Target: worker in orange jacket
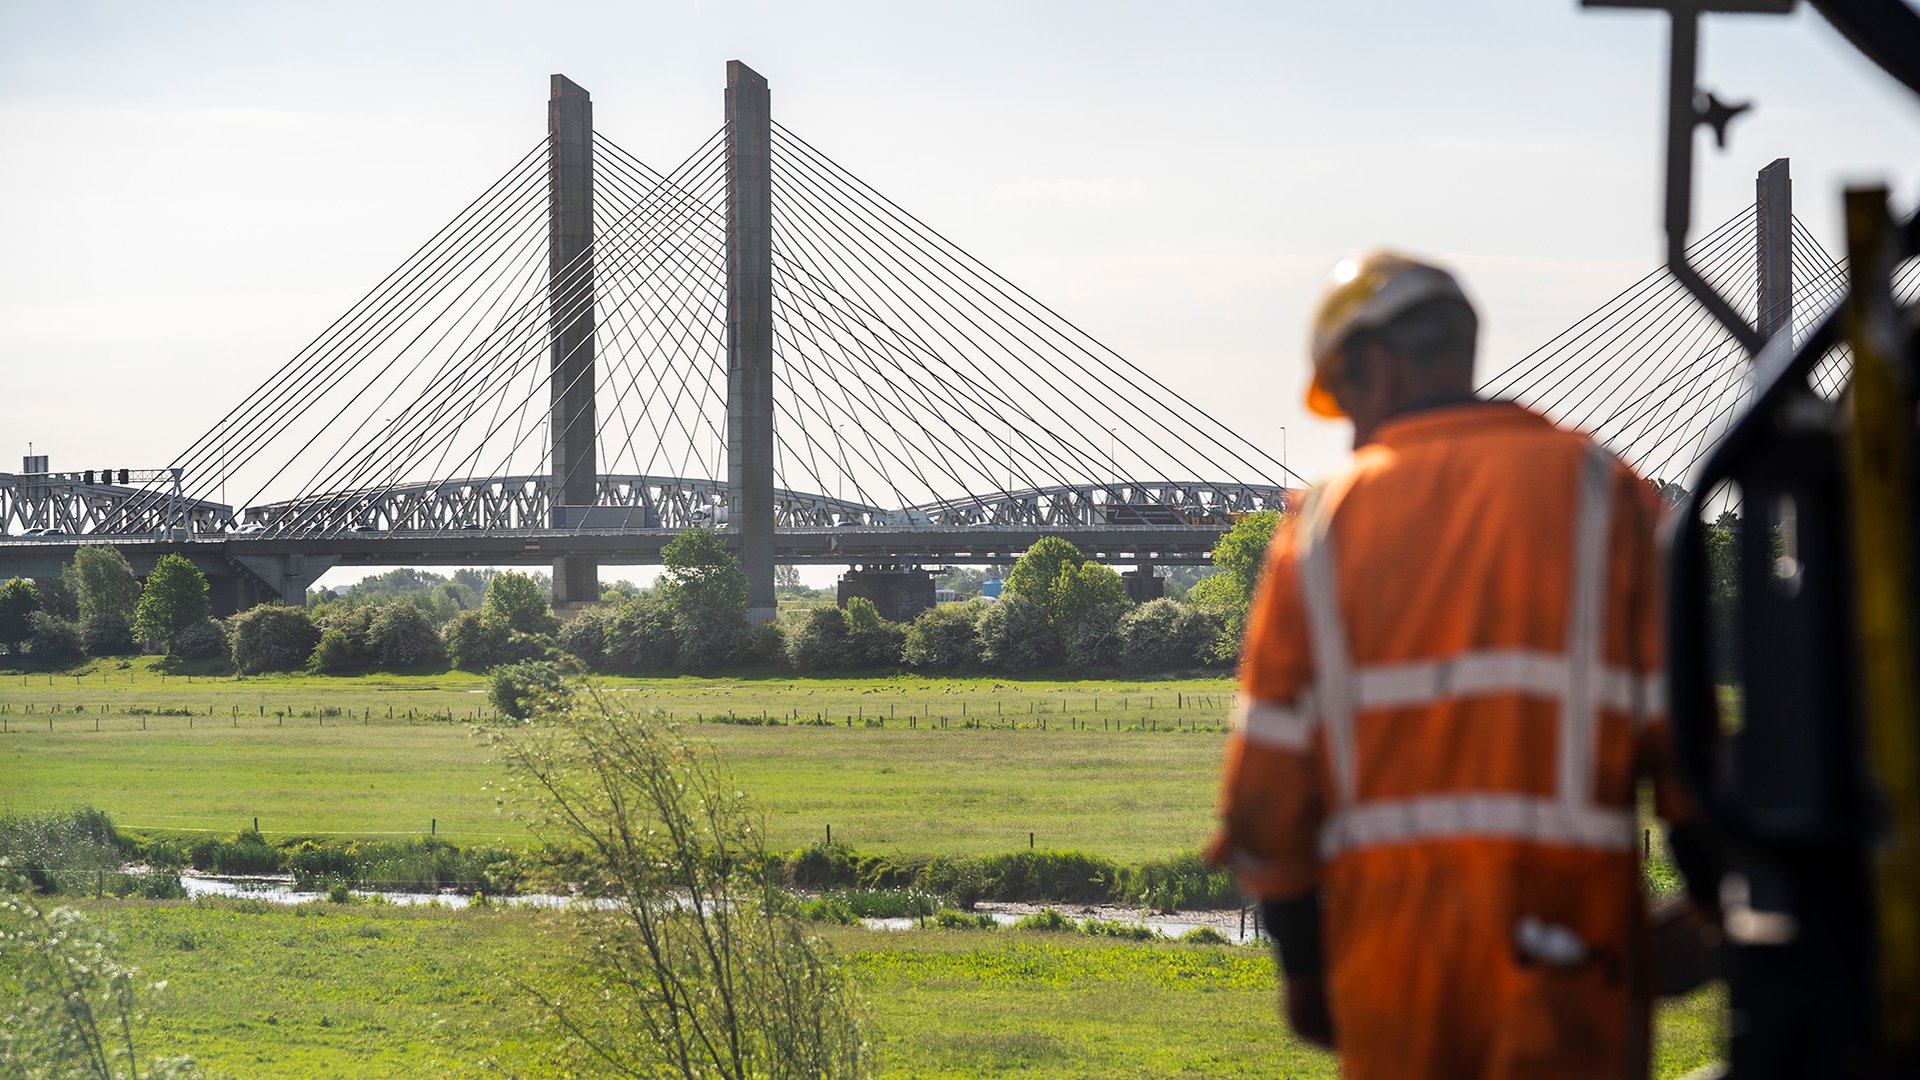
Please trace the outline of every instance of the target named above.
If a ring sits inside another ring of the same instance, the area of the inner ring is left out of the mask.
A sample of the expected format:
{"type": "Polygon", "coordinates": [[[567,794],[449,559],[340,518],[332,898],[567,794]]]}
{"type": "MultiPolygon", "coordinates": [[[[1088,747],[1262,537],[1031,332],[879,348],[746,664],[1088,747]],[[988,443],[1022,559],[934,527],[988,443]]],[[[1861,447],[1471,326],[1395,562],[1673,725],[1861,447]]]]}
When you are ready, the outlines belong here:
{"type": "MultiPolygon", "coordinates": [[[[1234,867],[1245,890],[1259,899],[1284,972],[1286,1014],[1299,1035],[1338,1050],[1347,1079],[1645,1076],[1652,981],[1640,868],[1639,780],[1653,778],[1657,811],[1670,822],[1691,819],[1683,792],[1671,779],[1654,543],[1659,504],[1650,487],[1592,441],[1516,404],[1481,400],[1471,392],[1477,317],[1454,277],[1438,267],[1380,252],[1340,264],[1315,320],[1309,407],[1320,416],[1351,418],[1356,451],[1348,470],[1314,489],[1276,533],[1247,625],[1234,727],[1225,755],[1215,859],[1234,867]]],[[[1705,845],[1686,827],[1669,839],[1690,881],[1710,882],[1705,845]]]]}

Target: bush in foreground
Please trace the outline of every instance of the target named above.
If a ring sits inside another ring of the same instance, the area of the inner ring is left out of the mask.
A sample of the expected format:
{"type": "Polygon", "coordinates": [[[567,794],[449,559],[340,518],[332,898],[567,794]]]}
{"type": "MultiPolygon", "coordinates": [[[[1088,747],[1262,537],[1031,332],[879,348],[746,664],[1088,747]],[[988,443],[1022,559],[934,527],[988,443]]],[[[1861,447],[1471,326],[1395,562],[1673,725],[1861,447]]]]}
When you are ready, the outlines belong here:
{"type": "Polygon", "coordinates": [[[139,972],[116,959],[106,938],[94,931],[74,909],[47,907],[23,890],[18,880],[0,870],[0,974],[0,1018],[0,1069],[7,1077],[77,1077],[143,1080],[187,1080],[201,1075],[190,1059],[155,1059],[143,1054],[137,1033],[145,1031],[138,999],[165,984],[139,985],[139,972]]]}
{"type": "Polygon", "coordinates": [[[528,719],[538,707],[554,708],[564,704],[563,699],[566,695],[566,683],[558,665],[549,661],[532,660],[497,666],[489,675],[488,701],[502,714],[520,720],[528,719]]]}
{"type": "Polygon", "coordinates": [[[542,1004],[576,1045],[576,1058],[629,1075],[800,1076],[860,1077],[873,1068],[850,988],[834,967],[824,944],[807,934],[776,882],[754,814],[710,752],[693,748],[660,715],[637,715],[596,698],[535,724],[508,725],[499,731],[501,753],[530,797],[533,830],[548,845],[585,848],[575,883],[606,906],[582,905],[572,911],[578,934],[567,946],[576,972],[562,982],[534,989],[542,1004]]]}

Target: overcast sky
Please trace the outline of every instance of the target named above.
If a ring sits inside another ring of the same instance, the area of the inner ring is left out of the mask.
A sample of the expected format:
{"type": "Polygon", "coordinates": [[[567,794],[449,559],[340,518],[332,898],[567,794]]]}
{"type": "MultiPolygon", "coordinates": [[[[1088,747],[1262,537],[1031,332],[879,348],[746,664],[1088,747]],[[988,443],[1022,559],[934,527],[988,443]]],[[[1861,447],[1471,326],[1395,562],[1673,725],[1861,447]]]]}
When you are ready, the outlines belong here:
{"type": "MultiPolygon", "coordinates": [[[[548,73],[564,72],[593,93],[597,129],[654,163],[671,165],[719,125],[725,60],[743,59],[769,78],[776,118],[1089,331],[1275,452],[1310,476],[1339,462],[1347,433],[1302,408],[1306,320],[1327,267],[1343,253],[1383,243],[1447,259],[1462,271],[1484,314],[1483,371],[1504,367],[1657,264],[1665,18],[1642,12],[1582,12],[1572,0],[1528,3],[736,3],[90,3],[0,5],[0,469],[34,446],[61,469],[113,463],[160,467],[544,136],[548,73]]],[[[1813,15],[1715,18],[1706,25],[1703,82],[1727,98],[1759,100],[1721,155],[1703,140],[1695,219],[1707,228],[1753,201],[1753,171],[1776,156],[1792,157],[1797,213],[1835,251],[1839,186],[1845,179],[1888,179],[1910,206],[1920,173],[1920,109],[1813,15]]]]}

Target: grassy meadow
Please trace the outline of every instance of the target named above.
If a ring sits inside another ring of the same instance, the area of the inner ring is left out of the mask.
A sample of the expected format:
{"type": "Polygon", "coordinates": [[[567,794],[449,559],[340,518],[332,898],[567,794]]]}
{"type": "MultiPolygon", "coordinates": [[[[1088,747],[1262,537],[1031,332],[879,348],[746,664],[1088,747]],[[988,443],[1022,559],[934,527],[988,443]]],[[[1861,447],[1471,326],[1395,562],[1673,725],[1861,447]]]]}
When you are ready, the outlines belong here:
{"type": "MultiPolygon", "coordinates": [[[[603,679],[602,690],[620,702],[668,711],[716,749],[768,816],[770,848],[785,849],[832,837],[874,855],[998,854],[1035,846],[1086,851],[1127,865],[1192,852],[1207,832],[1230,687],[1225,680],[1139,683],[891,678],[823,679],[603,679]]],[[[27,812],[97,806],[129,833],[229,834],[258,820],[268,839],[418,836],[431,828],[457,845],[526,844],[528,836],[495,797],[503,775],[470,721],[485,710],[484,679],[458,672],[336,677],[174,674],[146,659],[92,664],[61,674],[0,674],[0,809],[27,812]]],[[[553,940],[566,926],[557,914],[512,907],[413,908],[361,902],[284,907],[253,900],[65,900],[116,938],[119,955],[168,985],[144,1026],[150,1051],[192,1054],[214,1074],[238,1077],[548,1075],[555,1036],[519,983],[565,977],[553,940]]],[[[1263,949],[1009,930],[880,931],[820,924],[863,996],[883,1075],[905,1077],[1334,1077],[1332,1058],[1292,1041],[1276,1016],[1274,967],[1263,949]]],[[[1661,1008],[1656,1076],[1671,1077],[1712,1059],[1723,1029],[1723,992],[1713,989],[1661,1008]]]]}
{"type": "MultiPolygon", "coordinates": [[[[168,984],[145,1027],[146,1044],[160,1053],[190,1052],[212,1072],[244,1077],[495,1075],[483,1062],[492,1057],[513,1074],[541,1075],[553,1037],[514,980],[540,981],[556,974],[547,936],[559,932],[560,916],[527,910],[407,908],[360,904],[283,908],[256,902],[82,902],[81,911],[116,936],[122,956],[168,984]]],[[[823,927],[866,1000],[869,1033],[887,1077],[1334,1077],[1332,1059],[1291,1039],[1277,1019],[1273,965],[1260,948],[1128,942],[1074,935],[1008,931],[879,931],[823,927]]],[[[1658,1022],[1658,1077],[1674,1077],[1711,1059],[1721,999],[1716,989],[1662,1007],[1658,1022]]]]}
{"type": "MultiPolygon", "coordinates": [[[[694,737],[710,742],[767,814],[771,846],[785,849],[832,836],[861,850],[907,855],[990,854],[1028,846],[1091,851],[1127,863],[1193,851],[1207,833],[1230,686],[1221,680],[1143,684],[889,678],[833,680],[604,679],[609,698],[693,722],[694,737]],[[717,721],[758,719],[764,713],[782,726],[717,721]]],[[[143,661],[71,675],[0,675],[0,799],[17,812],[94,805],[131,832],[231,832],[258,820],[268,837],[440,835],[457,843],[523,844],[526,835],[496,799],[500,770],[466,718],[484,709],[484,679],[461,673],[350,678],[167,676],[143,661]]]]}

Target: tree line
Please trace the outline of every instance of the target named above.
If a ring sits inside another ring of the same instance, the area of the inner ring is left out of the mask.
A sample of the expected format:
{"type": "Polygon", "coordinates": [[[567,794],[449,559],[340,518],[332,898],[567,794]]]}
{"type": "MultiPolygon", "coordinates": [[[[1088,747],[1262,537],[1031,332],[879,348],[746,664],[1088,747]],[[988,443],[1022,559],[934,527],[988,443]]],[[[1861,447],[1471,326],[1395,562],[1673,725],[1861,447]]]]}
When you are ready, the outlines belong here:
{"type": "Polygon", "coordinates": [[[115,548],[84,546],[58,579],[0,583],[0,646],[48,660],[159,650],[184,660],[225,658],[241,674],[291,670],[334,674],[444,666],[479,672],[526,664],[513,677],[535,686],[565,667],[608,674],[779,668],[804,673],[899,669],[928,673],[1018,674],[1049,668],[1162,672],[1228,664],[1234,661],[1250,598],[1278,515],[1248,514],[1223,538],[1212,554],[1217,572],[1198,581],[1184,598],[1132,603],[1119,576],[1059,537],[1042,538],[1009,569],[1000,599],[939,604],[907,622],[886,621],[866,599],[794,612],[788,621],[752,626],[746,620],[747,577],[721,537],[704,529],[683,531],[663,552],[664,571],[651,589],[610,588],[606,602],[563,621],[553,616],[545,576],[463,569],[450,577],[410,569],[394,570],[338,592],[311,593],[306,607],[264,603],[225,620],[210,619],[205,578],[183,557],[166,555],[142,584],[115,548]]]}

